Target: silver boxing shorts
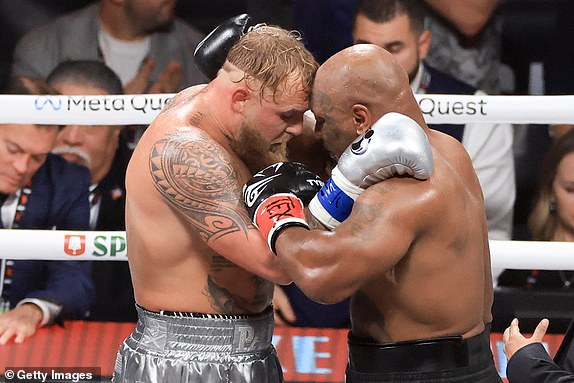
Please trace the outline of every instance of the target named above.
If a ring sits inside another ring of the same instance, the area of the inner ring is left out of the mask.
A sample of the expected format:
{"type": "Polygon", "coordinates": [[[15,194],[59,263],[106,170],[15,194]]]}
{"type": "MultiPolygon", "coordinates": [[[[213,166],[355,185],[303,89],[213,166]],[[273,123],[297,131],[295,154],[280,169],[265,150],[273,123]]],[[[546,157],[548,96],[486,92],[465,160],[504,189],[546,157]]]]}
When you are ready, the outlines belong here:
{"type": "Polygon", "coordinates": [[[243,383],[270,383],[283,382],[282,370],[275,349],[271,343],[273,334],[273,314],[271,308],[258,315],[219,315],[184,313],[169,313],[169,315],[154,313],[136,305],[139,319],[135,329],[120,347],[117,357],[112,382],[144,382],[157,383],[161,382],[214,383],[224,382],[243,383]]]}

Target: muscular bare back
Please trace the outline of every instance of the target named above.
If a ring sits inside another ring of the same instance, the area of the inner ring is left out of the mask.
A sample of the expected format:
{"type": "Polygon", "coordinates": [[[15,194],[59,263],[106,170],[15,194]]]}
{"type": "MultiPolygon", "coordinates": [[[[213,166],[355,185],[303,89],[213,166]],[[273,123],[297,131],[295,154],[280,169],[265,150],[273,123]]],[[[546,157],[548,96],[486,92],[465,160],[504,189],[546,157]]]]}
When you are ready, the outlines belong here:
{"type": "Polygon", "coordinates": [[[126,219],[129,262],[137,303],[153,312],[161,310],[233,314],[260,312],[270,304],[273,288],[271,283],[255,275],[254,272],[265,275],[264,266],[272,256],[244,210],[240,192],[243,184],[251,175],[245,166],[216,134],[209,131],[210,123],[204,119],[209,114],[202,101],[205,91],[204,86],[197,86],[178,94],[148,128],[139,142],[128,167],[126,179],[127,194],[126,219]]]}
{"type": "Polygon", "coordinates": [[[410,340],[455,335],[472,336],[480,333],[491,319],[492,287],[487,232],[482,193],[469,157],[457,141],[439,132],[428,131],[435,163],[435,171],[430,180],[422,182],[409,178],[390,179],[368,189],[355,205],[352,222],[356,225],[339,229],[348,230],[365,242],[364,246],[374,250],[366,254],[348,254],[359,262],[374,264],[381,274],[371,273],[369,281],[361,286],[353,297],[352,306],[353,333],[357,336],[368,337],[381,342],[410,340]]]}

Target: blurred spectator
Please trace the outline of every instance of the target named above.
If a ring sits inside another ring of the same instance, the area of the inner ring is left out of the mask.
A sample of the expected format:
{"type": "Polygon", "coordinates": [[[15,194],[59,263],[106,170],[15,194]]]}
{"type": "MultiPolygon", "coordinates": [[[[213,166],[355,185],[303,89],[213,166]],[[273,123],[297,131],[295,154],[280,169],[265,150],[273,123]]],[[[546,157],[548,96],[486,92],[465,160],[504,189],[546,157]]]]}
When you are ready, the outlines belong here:
{"type": "MultiPolygon", "coordinates": [[[[51,154],[59,129],[57,125],[9,124],[0,124],[0,197],[1,214],[0,227],[7,229],[39,229],[86,230],[89,224],[89,204],[88,199],[89,173],[85,168],[68,163],[59,157],[51,154]]],[[[34,334],[37,328],[65,318],[84,318],[93,302],[94,290],[90,276],[91,262],[75,261],[12,260],[2,258],[0,279],[1,298],[0,303],[0,344],[4,344],[13,337],[17,343],[34,334]]],[[[25,77],[18,77],[11,80],[4,94],[55,94],[44,82],[25,77]]],[[[4,252],[3,256],[10,256],[4,252]]]]}
{"type": "Polygon", "coordinates": [[[557,141],[559,139],[574,127],[574,125],[566,124],[558,124],[554,125],[550,125],[549,128],[549,134],[553,141],[557,141]]]}
{"type": "Polygon", "coordinates": [[[34,28],[23,36],[16,46],[12,71],[14,75],[27,75],[41,78],[45,78],[58,63],[68,60],[88,59],[103,61],[118,74],[124,86],[125,93],[172,93],[192,85],[206,82],[205,78],[195,66],[192,52],[204,35],[174,16],[176,0],[151,0],[147,1],[131,0],[118,1],[112,0],[100,0],[85,7],[60,17],[45,25],[34,28]]]}
{"type": "MultiPolygon", "coordinates": [[[[415,94],[485,94],[475,88],[452,77],[434,68],[426,62],[427,55],[433,46],[431,42],[434,37],[431,32],[424,27],[424,9],[418,0],[359,0],[354,21],[353,38],[355,43],[371,43],[381,46],[393,54],[398,61],[408,73],[412,89],[415,94]]],[[[442,124],[429,124],[430,128],[449,134],[463,143],[471,158],[481,184],[485,200],[485,207],[488,223],[489,239],[507,240],[511,239],[513,207],[515,199],[515,174],[513,156],[513,133],[512,126],[508,124],[482,123],[468,123],[464,125],[442,124]]]]}
{"type": "Polygon", "coordinates": [[[546,94],[561,95],[569,95],[574,94],[574,73],[572,69],[574,65],[574,41],[572,37],[574,33],[574,2],[570,0],[555,0],[557,6],[553,25],[554,27],[549,38],[549,42],[545,50],[544,63],[544,86],[546,94]]]}
{"type": "MultiPolygon", "coordinates": [[[[544,382],[551,383],[570,383],[574,382],[574,371],[565,367],[570,365],[572,361],[566,361],[565,366],[561,366],[552,359],[541,342],[548,328],[549,324],[548,319],[541,320],[531,337],[527,338],[520,331],[518,319],[513,319],[510,326],[505,330],[503,336],[504,348],[504,352],[508,360],[507,369],[507,378],[509,383],[540,383],[544,382]]],[[[564,341],[572,342],[571,338],[572,334],[564,336],[564,341]]],[[[572,326],[569,331],[572,331],[572,326]]]]}
{"type": "Polygon", "coordinates": [[[351,45],[352,43],[351,33],[352,29],[352,15],[356,0],[316,0],[312,1],[302,0],[293,0],[293,28],[301,32],[303,38],[306,46],[320,64],[335,53],[351,45]]]}
{"type": "MultiPolygon", "coordinates": [[[[90,228],[94,230],[111,231],[125,231],[125,173],[131,152],[123,141],[120,134],[122,126],[111,126],[67,125],[58,135],[53,153],[58,154],[71,162],[85,166],[91,171],[90,199],[91,203],[90,228]]],[[[92,265],[92,277],[96,290],[95,304],[90,311],[90,319],[102,321],[137,321],[137,316],[130,275],[127,262],[99,261],[92,265]]],[[[63,62],[54,69],[47,78],[48,83],[62,95],[113,95],[122,93],[121,82],[114,72],[102,62],[87,60],[63,62]]]]}
{"type": "Polygon", "coordinates": [[[292,23],[292,18],[293,0],[245,0],[246,9],[246,13],[248,13],[256,23],[263,23],[280,26],[286,29],[291,29],[292,23]]]}
{"type": "Polygon", "coordinates": [[[500,77],[501,61],[500,57],[502,24],[496,13],[500,0],[472,0],[458,1],[436,0],[424,0],[430,11],[426,19],[426,27],[431,31],[433,36],[430,49],[426,60],[429,65],[490,94],[498,94],[500,90],[500,77]]]}
{"type": "MultiPolygon", "coordinates": [[[[574,241],[574,130],[570,130],[551,146],[545,157],[539,180],[537,196],[528,220],[528,226],[533,240],[542,241],[574,241]]],[[[547,288],[574,289],[574,271],[542,270],[509,270],[504,271],[499,278],[499,285],[530,288],[547,288]]]]}

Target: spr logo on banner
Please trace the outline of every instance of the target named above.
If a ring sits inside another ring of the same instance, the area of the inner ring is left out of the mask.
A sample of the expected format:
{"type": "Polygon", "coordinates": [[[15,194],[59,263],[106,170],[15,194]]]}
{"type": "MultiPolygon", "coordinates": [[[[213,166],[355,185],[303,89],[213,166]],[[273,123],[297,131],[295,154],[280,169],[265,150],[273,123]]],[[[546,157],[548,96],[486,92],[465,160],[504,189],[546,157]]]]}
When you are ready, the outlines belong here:
{"type": "Polygon", "coordinates": [[[111,257],[126,256],[126,250],[127,252],[125,236],[121,235],[97,235],[92,238],[88,236],[80,234],[66,234],[64,238],[64,251],[67,255],[76,257],[77,256],[87,255],[97,257],[102,257],[106,256],[111,257]]]}
{"type": "Polygon", "coordinates": [[[79,256],[84,254],[86,246],[85,245],[85,235],[65,235],[64,246],[64,252],[71,256],[79,256]]]}

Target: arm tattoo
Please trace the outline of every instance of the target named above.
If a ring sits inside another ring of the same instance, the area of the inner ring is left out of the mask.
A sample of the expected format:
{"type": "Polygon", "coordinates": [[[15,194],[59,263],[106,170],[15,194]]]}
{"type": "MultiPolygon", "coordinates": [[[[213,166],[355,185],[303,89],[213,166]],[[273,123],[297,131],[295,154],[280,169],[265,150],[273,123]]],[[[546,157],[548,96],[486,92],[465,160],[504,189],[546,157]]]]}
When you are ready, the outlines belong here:
{"type": "Polygon", "coordinates": [[[222,149],[207,138],[193,133],[184,132],[168,135],[154,144],[151,151],[149,161],[149,169],[156,188],[176,210],[183,214],[186,220],[191,223],[205,241],[214,240],[228,234],[240,231],[247,233],[251,221],[246,212],[241,209],[239,188],[237,175],[222,149]]]}

